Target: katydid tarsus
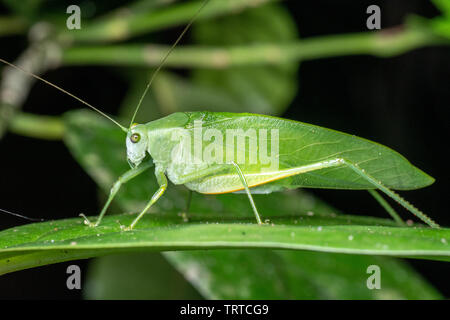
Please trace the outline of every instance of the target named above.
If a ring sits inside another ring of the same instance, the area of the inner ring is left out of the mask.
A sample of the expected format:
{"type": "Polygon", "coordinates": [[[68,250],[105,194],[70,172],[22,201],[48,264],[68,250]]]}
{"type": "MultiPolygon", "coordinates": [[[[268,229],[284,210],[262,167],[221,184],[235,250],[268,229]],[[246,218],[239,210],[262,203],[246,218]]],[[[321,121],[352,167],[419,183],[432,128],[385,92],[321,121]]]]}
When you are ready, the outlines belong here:
{"type": "Polygon", "coordinates": [[[83,215],[86,224],[92,227],[98,226],[115,196],[123,184],[128,182],[154,165],[159,188],[153,195],[145,207],[126,230],[133,229],[141,218],[164,193],[168,185],[167,177],[175,184],[183,184],[190,190],[205,194],[243,192],[247,194],[258,224],[262,224],[252,193],[267,193],[295,188],[320,188],[358,190],[368,190],[399,224],[403,222],[394,210],[376,190],[380,190],[430,226],[439,227],[435,222],[392,190],[408,190],[421,188],[432,184],[434,179],[414,166],[397,152],[374,142],[340,132],[296,121],[256,114],[213,112],[178,112],[157,120],[144,124],[133,123],[140,106],[155,77],[172,51],[208,1],[206,0],[161,61],[151,78],[136,108],[128,129],[90,104],[40,77],[1,59],[0,61],[29,75],[71,96],[110,120],[126,132],[127,159],[131,169],[122,175],[113,186],[106,202],[96,222],[91,222],[83,215]],[[243,143],[234,144],[235,138],[243,143]],[[144,161],[150,156],[153,161],[144,161]]]}

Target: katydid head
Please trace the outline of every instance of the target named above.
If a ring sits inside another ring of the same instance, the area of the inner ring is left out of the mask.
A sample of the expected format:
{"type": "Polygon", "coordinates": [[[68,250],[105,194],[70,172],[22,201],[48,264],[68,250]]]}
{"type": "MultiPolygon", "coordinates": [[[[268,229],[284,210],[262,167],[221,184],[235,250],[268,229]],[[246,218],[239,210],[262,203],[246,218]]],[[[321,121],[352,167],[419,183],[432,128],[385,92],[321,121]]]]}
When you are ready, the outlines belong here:
{"type": "Polygon", "coordinates": [[[135,124],[130,127],[128,131],[126,140],[127,154],[127,159],[130,164],[130,166],[135,167],[139,166],[139,165],[145,157],[148,144],[148,139],[144,125],[135,124]]]}

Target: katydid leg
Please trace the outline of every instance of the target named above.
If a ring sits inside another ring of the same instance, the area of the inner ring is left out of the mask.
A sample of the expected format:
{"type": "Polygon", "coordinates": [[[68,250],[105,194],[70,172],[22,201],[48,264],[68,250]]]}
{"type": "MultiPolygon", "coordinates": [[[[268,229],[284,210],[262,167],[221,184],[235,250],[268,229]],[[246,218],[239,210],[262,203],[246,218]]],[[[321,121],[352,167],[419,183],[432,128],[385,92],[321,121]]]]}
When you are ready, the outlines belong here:
{"type": "Polygon", "coordinates": [[[430,226],[434,228],[439,228],[439,225],[414,206],[404,199],[399,195],[387,187],[383,185],[381,181],[378,181],[367,173],[357,165],[347,160],[343,159],[339,159],[341,163],[346,165],[351,168],[351,169],[376,187],[412,213],[417,217],[426,223],[430,226]]]}
{"type": "Polygon", "coordinates": [[[94,223],[91,222],[83,215],[86,224],[90,226],[95,227],[99,225],[109,206],[112,201],[116,195],[122,185],[123,184],[131,180],[152,166],[154,164],[151,162],[145,162],[141,166],[133,168],[126,172],[121,176],[119,178],[114,184],[110,191],[110,194],[96,222],[94,223]]]}
{"type": "MultiPolygon", "coordinates": [[[[377,189],[384,193],[394,200],[431,227],[436,228],[440,226],[430,218],[399,195],[389,188],[385,186],[382,182],[377,180],[362,169],[357,165],[345,159],[337,158],[306,165],[307,166],[296,167],[280,171],[280,178],[297,175],[304,173],[332,167],[346,166],[370,183],[377,189]]],[[[392,210],[388,210],[387,203],[383,199],[380,203],[380,197],[375,197],[378,201],[394,218],[398,222],[401,220],[392,208],[389,206],[392,210]]],[[[248,189],[247,184],[244,184],[247,192],[248,189]]],[[[234,165],[239,169],[239,168],[235,163],[234,165]]],[[[240,175],[242,181],[243,180],[242,175],[240,175]]],[[[248,190],[249,198],[251,197],[248,190]]]]}
{"type": "Polygon", "coordinates": [[[247,194],[251,205],[253,210],[258,224],[260,225],[263,223],[262,222],[255,204],[248,186],[247,182],[243,173],[239,165],[234,162],[232,162],[232,163],[236,169],[237,172],[239,176],[247,194]]]}
{"type": "Polygon", "coordinates": [[[383,197],[375,190],[368,190],[368,191],[382,207],[386,210],[399,225],[403,226],[406,224],[405,223],[400,217],[397,212],[393,209],[387,201],[383,199],[383,197]]]}
{"type": "Polygon", "coordinates": [[[135,226],[137,223],[142,217],[151,207],[164,193],[167,187],[168,183],[164,173],[164,169],[160,166],[156,166],[155,173],[158,183],[160,187],[159,188],[154,194],[151,199],[146,206],[141,212],[135,219],[128,228],[124,228],[127,230],[132,230],[135,226]]]}

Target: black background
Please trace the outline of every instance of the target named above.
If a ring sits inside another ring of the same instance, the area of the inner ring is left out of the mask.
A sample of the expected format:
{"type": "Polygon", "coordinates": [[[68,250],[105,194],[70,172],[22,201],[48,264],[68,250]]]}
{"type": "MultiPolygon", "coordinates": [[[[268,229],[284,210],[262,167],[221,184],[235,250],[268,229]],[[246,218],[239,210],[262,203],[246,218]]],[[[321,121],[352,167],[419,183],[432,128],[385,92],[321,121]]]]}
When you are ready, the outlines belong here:
{"type": "MultiPolygon", "coordinates": [[[[450,226],[448,182],[448,137],[450,90],[450,46],[419,49],[397,57],[385,59],[368,56],[351,56],[302,62],[299,72],[299,92],[284,117],[327,127],[364,137],[388,146],[404,155],[414,164],[437,179],[429,188],[401,193],[409,200],[442,225],[450,226]]],[[[34,217],[52,218],[75,217],[81,212],[100,210],[95,184],[74,160],[61,142],[48,142],[7,134],[0,142],[1,158],[0,207],[34,217]]],[[[401,24],[406,15],[413,13],[432,18],[440,13],[426,0],[346,1],[287,1],[283,3],[292,11],[302,37],[366,31],[366,8],[373,3],[382,7],[382,29],[401,24]]],[[[59,69],[45,74],[46,78],[97,106],[103,106],[105,112],[114,114],[128,86],[112,68],[78,67],[59,69]]],[[[0,298],[81,298],[81,292],[66,290],[66,268],[70,262],[22,271],[0,277],[0,298]]],[[[387,215],[366,192],[326,190],[313,190],[316,195],[345,212],[384,217],[387,215]]],[[[80,107],[79,103],[38,82],[33,88],[24,109],[29,112],[58,115],[65,111],[80,107]]],[[[448,264],[442,262],[407,260],[446,297],[450,296],[448,264]]],[[[1,38],[1,56],[12,61],[26,46],[26,40],[21,37],[1,38]]],[[[0,230],[26,222],[6,215],[0,215],[0,230]]],[[[176,28],[164,33],[164,42],[172,43],[181,29],[176,28]]],[[[108,1],[108,6],[119,5],[121,1],[108,1]]],[[[403,218],[412,218],[408,212],[401,211],[403,218]]],[[[82,269],[87,261],[78,261],[82,269]]]]}

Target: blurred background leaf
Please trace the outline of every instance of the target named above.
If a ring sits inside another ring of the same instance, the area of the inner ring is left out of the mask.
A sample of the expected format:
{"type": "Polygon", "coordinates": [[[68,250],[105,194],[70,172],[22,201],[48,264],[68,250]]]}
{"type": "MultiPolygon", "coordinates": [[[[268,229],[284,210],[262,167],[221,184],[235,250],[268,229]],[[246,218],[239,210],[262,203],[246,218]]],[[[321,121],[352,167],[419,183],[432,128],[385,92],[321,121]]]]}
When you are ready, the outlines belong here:
{"type": "Polygon", "coordinates": [[[41,6],[43,2],[43,0],[25,0],[18,2],[20,1],[10,0],[2,0],[3,4],[8,7],[11,11],[18,15],[25,17],[30,18],[35,15],[38,10],[41,6]]]}
{"type": "Polygon", "coordinates": [[[170,264],[157,253],[141,253],[97,258],[91,261],[84,294],[86,299],[197,299],[201,297],[209,299],[440,299],[441,295],[405,263],[389,258],[325,253],[271,250],[216,250],[212,251],[169,252],[163,254],[170,264]],[[382,275],[381,290],[368,290],[366,283],[369,275],[366,271],[369,265],[379,265],[382,275]]]}
{"type": "Polygon", "coordinates": [[[115,299],[187,299],[202,299],[202,296],[185,280],[184,276],[175,270],[171,265],[161,254],[157,253],[142,252],[138,254],[131,254],[113,255],[98,259],[92,260],[89,266],[88,274],[84,286],[83,294],[85,299],[98,299],[102,300],[115,299]]]}
{"type": "Polygon", "coordinates": [[[450,2],[447,0],[432,0],[432,1],[436,6],[436,7],[440,9],[444,15],[449,16],[450,16],[450,2]]]}
{"type": "Polygon", "coordinates": [[[432,0],[432,1],[435,5],[443,14],[443,15],[435,18],[431,20],[430,24],[435,33],[439,35],[447,38],[450,39],[450,1],[444,0],[432,0]]]}

